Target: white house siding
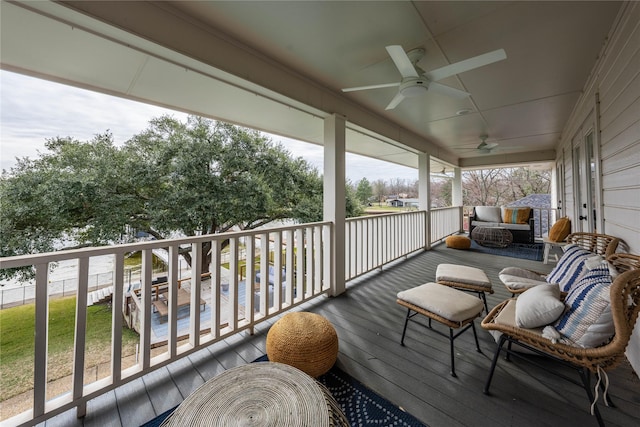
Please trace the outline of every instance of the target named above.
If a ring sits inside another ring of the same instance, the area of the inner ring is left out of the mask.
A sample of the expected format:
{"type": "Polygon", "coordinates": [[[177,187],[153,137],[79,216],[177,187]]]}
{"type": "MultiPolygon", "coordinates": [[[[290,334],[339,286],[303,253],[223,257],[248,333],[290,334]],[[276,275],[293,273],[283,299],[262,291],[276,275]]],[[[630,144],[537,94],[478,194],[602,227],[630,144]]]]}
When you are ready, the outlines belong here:
{"type": "MultiPolygon", "coordinates": [[[[603,226],[604,233],[622,238],[626,243],[630,253],[640,254],[640,43],[640,2],[629,2],[622,7],[619,17],[611,30],[608,42],[604,48],[584,90],[584,94],[576,105],[572,115],[564,129],[561,153],[565,152],[566,188],[565,196],[570,204],[575,201],[572,162],[566,159],[572,154],[571,140],[590,113],[595,110],[596,98],[600,100],[599,128],[600,132],[599,145],[602,191],[601,195],[603,226]]],[[[636,372],[640,374],[640,319],[636,324],[632,338],[627,350],[627,356],[636,372]]],[[[574,212],[566,212],[571,217],[574,212]]],[[[559,154],[558,161],[562,158],[559,154]]]]}

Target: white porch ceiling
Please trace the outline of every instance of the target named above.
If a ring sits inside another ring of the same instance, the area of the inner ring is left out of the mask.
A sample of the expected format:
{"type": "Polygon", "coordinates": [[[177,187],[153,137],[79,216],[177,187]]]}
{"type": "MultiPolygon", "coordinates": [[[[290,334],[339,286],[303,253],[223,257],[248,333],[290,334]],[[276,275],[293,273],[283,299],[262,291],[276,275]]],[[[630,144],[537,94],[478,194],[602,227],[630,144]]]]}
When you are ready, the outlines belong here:
{"type": "Polygon", "coordinates": [[[2,41],[0,55],[2,68],[240,124],[313,143],[322,144],[323,118],[332,113],[344,114],[349,122],[347,150],[417,168],[417,151],[425,151],[449,163],[463,166],[552,160],[565,123],[585,83],[620,8],[620,2],[421,2],[242,1],[178,1],[174,2],[78,2],[49,3],[2,3],[2,41]],[[460,100],[429,92],[425,96],[407,99],[394,110],[384,110],[397,88],[341,93],[340,88],[397,81],[401,79],[384,46],[400,43],[406,49],[423,48],[427,53],[418,65],[427,71],[499,48],[505,49],[508,59],[440,81],[473,94],[470,98],[460,100]],[[488,155],[475,150],[481,134],[490,135],[486,142],[499,142],[499,149],[488,155]],[[459,110],[471,110],[467,115],[456,115],[459,110]]]}

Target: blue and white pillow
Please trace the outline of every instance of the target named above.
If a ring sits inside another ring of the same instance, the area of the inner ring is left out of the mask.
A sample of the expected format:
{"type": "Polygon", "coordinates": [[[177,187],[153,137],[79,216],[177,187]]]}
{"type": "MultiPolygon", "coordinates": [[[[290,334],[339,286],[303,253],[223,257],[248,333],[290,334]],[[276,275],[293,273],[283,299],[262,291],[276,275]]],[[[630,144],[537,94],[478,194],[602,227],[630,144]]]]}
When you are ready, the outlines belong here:
{"type": "Polygon", "coordinates": [[[564,314],[557,320],[554,326],[557,331],[562,335],[565,342],[583,347],[596,347],[607,342],[613,335],[615,331],[610,304],[610,290],[612,279],[607,265],[604,262],[587,273],[568,293],[565,299],[565,303],[568,307],[564,314]]]}
{"type": "Polygon", "coordinates": [[[573,285],[578,283],[581,278],[587,273],[588,269],[586,263],[587,259],[595,257],[601,259],[601,257],[591,252],[576,245],[566,245],[564,253],[554,268],[545,279],[549,283],[558,283],[562,292],[567,292],[571,289],[573,285]]]}

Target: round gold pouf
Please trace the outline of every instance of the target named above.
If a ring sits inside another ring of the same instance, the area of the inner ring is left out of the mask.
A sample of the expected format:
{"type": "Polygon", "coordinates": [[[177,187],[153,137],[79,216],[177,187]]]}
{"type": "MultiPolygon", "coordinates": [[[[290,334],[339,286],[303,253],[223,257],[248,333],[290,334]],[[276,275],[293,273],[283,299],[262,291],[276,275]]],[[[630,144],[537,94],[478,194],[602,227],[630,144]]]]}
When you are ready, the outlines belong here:
{"type": "Polygon", "coordinates": [[[461,249],[469,249],[471,246],[471,241],[468,237],[460,235],[450,235],[445,240],[446,245],[448,248],[461,249]]]}
{"type": "Polygon", "coordinates": [[[320,315],[308,312],[293,312],[285,315],[272,326],[267,334],[266,345],[267,356],[271,362],[277,362],[287,364],[303,371],[313,377],[317,377],[327,372],[336,362],[338,351],[338,336],[333,326],[327,319],[320,315]]]}

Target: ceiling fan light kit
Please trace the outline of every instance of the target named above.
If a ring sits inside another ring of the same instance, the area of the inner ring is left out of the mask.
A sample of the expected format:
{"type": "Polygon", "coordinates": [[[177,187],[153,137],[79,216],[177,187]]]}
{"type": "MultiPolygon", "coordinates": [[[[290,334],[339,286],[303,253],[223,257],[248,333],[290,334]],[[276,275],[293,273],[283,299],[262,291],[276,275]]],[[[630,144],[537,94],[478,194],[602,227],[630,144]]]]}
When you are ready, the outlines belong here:
{"type": "Polygon", "coordinates": [[[468,92],[438,83],[436,81],[499,61],[506,59],[506,51],[500,49],[461,61],[427,72],[416,65],[425,53],[424,49],[414,49],[407,53],[400,45],[392,45],[385,48],[402,77],[402,82],[346,88],[341,91],[348,92],[398,86],[398,92],[387,106],[387,110],[394,108],[406,98],[418,97],[430,90],[459,99],[471,96],[468,92]]]}
{"type": "Polygon", "coordinates": [[[399,91],[404,97],[409,98],[419,96],[424,94],[428,89],[428,81],[421,79],[404,79],[400,86],[399,91]]]}

